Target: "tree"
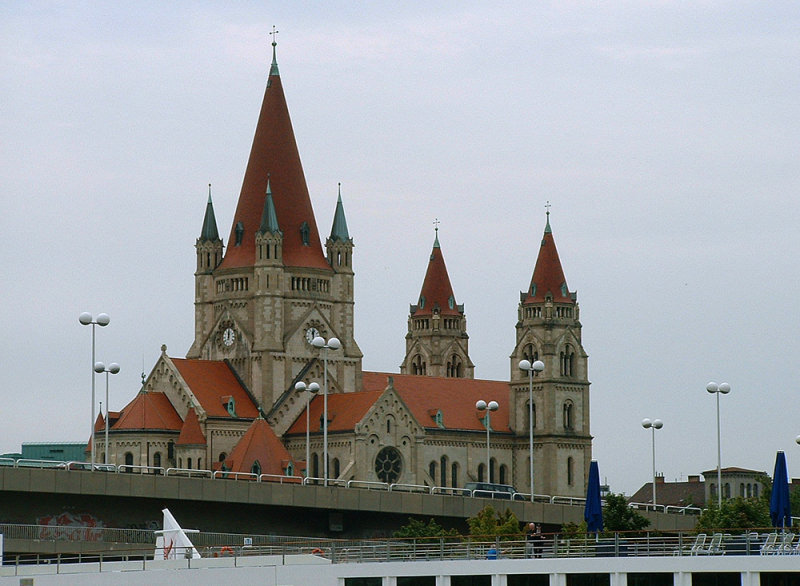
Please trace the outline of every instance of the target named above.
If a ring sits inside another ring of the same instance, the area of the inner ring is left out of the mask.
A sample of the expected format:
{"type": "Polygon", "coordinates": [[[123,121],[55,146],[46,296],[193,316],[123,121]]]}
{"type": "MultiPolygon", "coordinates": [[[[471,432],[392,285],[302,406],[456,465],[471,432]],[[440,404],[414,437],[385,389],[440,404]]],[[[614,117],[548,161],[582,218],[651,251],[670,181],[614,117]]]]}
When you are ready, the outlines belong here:
{"type": "Polygon", "coordinates": [[[409,518],[408,524],[393,532],[393,537],[397,538],[412,539],[437,538],[459,536],[457,529],[445,529],[441,526],[431,517],[427,524],[423,521],[412,518],[409,518]]]}
{"type": "Polygon", "coordinates": [[[606,505],[603,509],[604,530],[608,532],[625,531],[639,531],[646,528],[650,525],[650,521],[632,508],[628,506],[627,500],[624,495],[620,494],[609,493],[605,498],[606,505]]]}
{"type": "Polygon", "coordinates": [[[739,497],[735,499],[723,500],[721,509],[715,500],[701,513],[696,526],[696,530],[710,532],[728,529],[745,529],[769,527],[771,523],[769,512],[769,493],[766,489],[760,498],[745,498],[739,497]]]}
{"type": "Polygon", "coordinates": [[[519,521],[511,510],[507,508],[504,513],[497,512],[491,505],[488,505],[474,517],[468,518],[468,523],[471,535],[476,536],[498,536],[505,539],[519,538],[520,534],[519,521]]]}

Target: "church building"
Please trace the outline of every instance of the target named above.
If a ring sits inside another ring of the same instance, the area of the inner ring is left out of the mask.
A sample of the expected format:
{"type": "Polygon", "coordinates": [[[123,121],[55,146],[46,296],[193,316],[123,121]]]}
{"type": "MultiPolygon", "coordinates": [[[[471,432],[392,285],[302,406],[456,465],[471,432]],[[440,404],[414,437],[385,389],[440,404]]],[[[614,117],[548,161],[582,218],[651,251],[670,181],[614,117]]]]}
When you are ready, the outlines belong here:
{"type": "MultiPolygon", "coordinates": [[[[459,488],[475,480],[511,484],[520,492],[530,492],[530,425],[533,429],[535,494],[583,496],[591,457],[589,382],[576,293],[568,289],[548,215],[530,283],[520,295],[517,323],[509,323],[510,375],[506,381],[477,380],[470,355],[465,306],[457,302],[448,274],[437,230],[419,297],[410,305],[404,357],[396,374],[362,370],[362,354],[354,334],[354,241],[349,232],[340,188],[331,227],[323,248],[291,122],[273,45],[273,57],[247,167],[227,242],[219,236],[210,187],[204,218],[196,244],[194,341],[183,359],[168,355],[166,346],[138,393],[119,413],[109,413],[109,460],[117,466],[219,470],[272,477],[295,476],[459,488]],[[522,359],[544,362],[544,370],[531,379],[518,365],[522,359]],[[497,402],[497,411],[478,411],[474,406],[478,401],[497,402]],[[491,433],[491,452],[487,459],[487,424],[491,433]]],[[[105,451],[105,434],[96,433],[93,448],[101,458],[105,451]]],[[[101,414],[96,423],[98,431],[106,428],[101,414]]]]}

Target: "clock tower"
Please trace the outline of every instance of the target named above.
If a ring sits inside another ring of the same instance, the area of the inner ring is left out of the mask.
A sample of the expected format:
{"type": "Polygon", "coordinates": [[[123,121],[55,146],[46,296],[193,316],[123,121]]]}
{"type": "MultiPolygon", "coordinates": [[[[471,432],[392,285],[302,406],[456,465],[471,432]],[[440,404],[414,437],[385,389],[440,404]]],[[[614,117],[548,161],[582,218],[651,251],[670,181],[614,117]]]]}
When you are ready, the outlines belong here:
{"type": "Polygon", "coordinates": [[[352,262],[353,242],[348,233],[340,191],[326,256],[323,251],[285,99],[273,45],[273,59],[247,166],[226,249],[218,235],[210,194],[201,235],[196,244],[198,263],[195,275],[195,340],[186,357],[228,361],[253,395],[279,435],[301,411],[305,401],[295,400],[294,383],[301,379],[322,379],[322,369],[318,350],[309,343],[316,336],[339,338],[342,348],[328,355],[329,393],[354,391],[361,388],[361,352],[353,336],[354,299],[352,262]]]}

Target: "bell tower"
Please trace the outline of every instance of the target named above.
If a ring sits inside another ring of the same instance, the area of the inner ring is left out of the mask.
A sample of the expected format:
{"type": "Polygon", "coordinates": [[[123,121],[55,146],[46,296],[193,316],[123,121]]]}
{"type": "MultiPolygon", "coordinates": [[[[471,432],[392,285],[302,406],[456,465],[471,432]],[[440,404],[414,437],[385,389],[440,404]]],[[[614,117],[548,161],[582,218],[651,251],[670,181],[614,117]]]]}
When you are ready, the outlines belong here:
{"type": "Polygon", "coordinates": [[[436,221],[436,235],[418,302],[411,305],[406,338],[406,355],[400,369],[402,374],[410,374],[457,378],[474,378],[474,365],[468,355],[468,338],[463,304],[457,304],[454,295],[438,238],[438,220],[436,221]]]}
{"type": "MultiPolygon", "coordinates": [[[[533,379],[534,493],[582,497],[585,492],[585,484],[591,459],[591,437],[589,427],[589,404],[588,357],[581,344],[581,326],[576,292],[569,292],[551,229],[548,208],[546,224],[529,288],[520,294],[515,348],[510,357],[510,376],[512,415],[510,423],[515,435],[527,438],[529,433],[529,373],[519,369],[519,362],[524,359],[531,361],[541,360],[546,368],[533,379]]],[[[518,443],[514,483],[519,490],[530,490],[529,441],[518,443]]]]}
{"type": "Polygon", "coordinates": [[[231,228],[228,246],[223,254],[210,201],[197,251],[195,340],[186,357],[228,361],[270,419],[280,435],[305,404],[294,400],[294,382],[318,363],[319,351],[309,343],[314,335],[339,338],[343,347],[328,358],[329,392],[351,392],[360,388],[362,355],[353,334],[353,299],[352,240],[348,233],[340,196],[326,258],[322,245],[291,122],[276,58],[276,42],[272,42],[272,59],[260,113],[231,228]]]}

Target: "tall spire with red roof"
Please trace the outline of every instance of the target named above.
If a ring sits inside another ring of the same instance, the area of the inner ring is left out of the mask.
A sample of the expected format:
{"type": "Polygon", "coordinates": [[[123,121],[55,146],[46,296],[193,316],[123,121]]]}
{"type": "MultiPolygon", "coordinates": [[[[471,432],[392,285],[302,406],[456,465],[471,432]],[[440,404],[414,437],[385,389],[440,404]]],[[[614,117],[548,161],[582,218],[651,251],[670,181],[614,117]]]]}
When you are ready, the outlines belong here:
{"type": "Polygon", "coordinates": [[[256,259],[255,236],[260,227],[268,179],[271,184],[276,215],[284,235],[283,250],[283,263],[288,266],[331,270],[324,255],[283,89],[276,58],[276,43],[273,39],[273,59],[239,199],[233,220],[229,243],[221,268],[252,267],[256,259]]]}
{"type": "Polygon", "coordinates": [[[411,304],[406,339],[406,356],[400,367],[401,373],[460,378],[472,378],[474,374],[474,366],[468,355],[468,336],[466,332],[466,319],[464,315],[464,305],[457,305],[438,238],[438,220],[435,220],[435,238],[425,277],[417,304],[411,304]]]}
{"type": "MultiPolygon", "coordinates": [[[[547,219],[530,285],[527,291],[521,292],[516,327],[516,345],[510,357],[511,415],[510,424],[516,436],[527,439],[531,430],[530,412],[533,411],[534,465],[534,491],[539,494],[569,494],[583,487],[591,458],[591,437],[589,429],[589,402],[588,357],[582,346],[577,293],[569,291],[550,226],[548,201],[547,219]],[[519,367],[522,360],[544,362],[544,370],[529,378],[534,371],[524,371],[519,367]],[[528,404],[532,395],[533,405],[528,404]]],[[[530,479],[524,466],[516,468],[514,484],[519,489],[530,491],[530,479]]],[[[525,440],[519,448],[518,462],[528,459],[529,442],[525,440]]]]}

